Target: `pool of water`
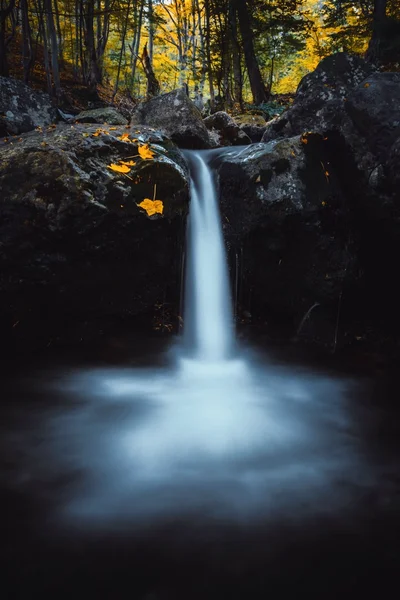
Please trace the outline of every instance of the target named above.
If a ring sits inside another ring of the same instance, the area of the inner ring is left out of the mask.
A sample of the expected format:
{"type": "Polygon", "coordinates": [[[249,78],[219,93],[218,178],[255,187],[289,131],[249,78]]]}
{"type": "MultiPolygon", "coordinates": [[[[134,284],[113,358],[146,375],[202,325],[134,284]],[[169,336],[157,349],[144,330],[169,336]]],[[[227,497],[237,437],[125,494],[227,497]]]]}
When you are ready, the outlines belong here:
{"type": "Polygon", "coordinates": [[[5,523],[1,559],[12,590],[10,597],[74,597],[161,599],[188,598],[264,598],[270,593],[279,598],[301,593],[326,598],[350,597],[365,590],[382,594],[396,581],[398,565],[399,501],[398,434],[395,378],[386,373],[365,375],[337,368],[329,359],[314,362],[295,359],[283,350],[278,353],[242,349],[232,360],[209,363],[184,358],[176,348],[160,348],[156,341],[119,338],[106,351],[49,352],[37,358],[10,364],[2,375],[1,438],[1,484],[5,523]]]}

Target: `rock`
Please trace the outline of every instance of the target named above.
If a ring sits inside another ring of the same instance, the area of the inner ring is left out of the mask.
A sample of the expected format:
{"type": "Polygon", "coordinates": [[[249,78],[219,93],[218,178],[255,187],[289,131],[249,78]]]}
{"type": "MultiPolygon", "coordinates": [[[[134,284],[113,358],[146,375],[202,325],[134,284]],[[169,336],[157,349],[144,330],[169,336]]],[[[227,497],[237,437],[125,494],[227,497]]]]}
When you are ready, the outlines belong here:
{"type": "Polygon", "coordinates": [[[241,280],[236,288],[244,291],[239,298],[239,313],[246,311],[255,319],[281,325],[291,338],[295,336],[304,315],[317,302],[319,306],[312,318],[323,314],[327,324],[325,337],[319,340],[320,330],[313,340],[329,346],[333,341],[338,300],[343,292],[358,281],[358,261],[355,244],[348,237],[350,216],[341,182],[328,166],[329,150],[321,135],[313,134],[305,138],[298,136],[274,143],[252,145],[237,156],[227,155],[218,166],[224,232],[232,262],[239,265],[241,280]]]}
{"type": "Polygon", "coordinates": [[[298,87],[293,105],[279,117],[270,121],[264,134],[262,140],[266,142],[281,137],[289,137],[307,131],[320,131],[322,126],[319,111],[327,106],[331,101],[338,101],[334,106],[341,106],[352,90],[368,77],[375,70],[370,64],[360,58],[342,53],[337,53],[323,59],[314,71],[306,75],[301,81],[298,87]]]}
{"type": "Polygon", "coordinates": [[[79,123],[106,123],[112,125],[127,125],[128,121],[113,107],[106,107],[104,108],[99,108],[91,110],[85,110],[80,113],[75,117],[75,121],[79,123]]]}
{"type": "Polygon", "coordinates": [[[98,126],[64,125],[52,129],[24,134],[21,141],[0,143],[0,186],[2,190],[0,202],[0,327],[4,346],[10,348],[40,347],[70,340],[75,342],[98,336],[109,327],[124,320],[138,318],[142,325],[152,329],[156,306],[167,302],[176,316],[179,309],[179,297],[183,222],[187,212],[189,180],[185,162],[179,150],[163,134],[144,128],[129,130],[123,127],[98,135],[98,126]],[[155,158],[149,161],[136,156],[128,176],[110,169],[110,165],[138,154],[138,144],[122,140],[127,133],[141,143],[149,142],[155,158]],[[152,199],[163,201],[163,214],[148,215],[139,205],[145,198],[152,199]]]}
{"type": "Polygon", "coordinates": [[[223,111],[219,111],[203,119],[204,123],[210,132],[216,146],[247,145],[251,143],[251,140],[247,134],[241,130],[237,124],[230,115],[223,111]]]}
{"type": "Polygon", "coordinates": [[[257,115],[246,113],[234,117],[235,122],[237,123],[242,131],[248,135],[252,142],[255,143],[260,142],[266,130],[266,121],[264,115],[257,115]]]}
{"type": "Polygon", "coordinates": [[[201,114],[194,104],[187,95],[184,89],[178,89],[166,94],[160,95],[140,104],[136,111],[132,114],[131,123],[136,124],[147,125],[162,130],[174,142],[179,146],[185,148],[207,148],[212,147],[207,129],[203,122],[201,114]]]}
{"type": "Polygon", "coordinates": [[[400,137],[400,73],[383,72],[372,74],[368,77],[348,95],[345,108],[358,135],[366,141],[368,148],[380,162],[384,161],[388,158],[390,149],[396,139],[400,137]]]}
{"type": "Polygon", "coordinates": [[[4,137],[10,135],[15,135],[33,130],[37,127],[44,127],[58,121],[58,115],[56,110],[52,105],[51,98],[47,94],[36,92],[22,82],[12,78],[0,77],[0,137],[4,137]]]}

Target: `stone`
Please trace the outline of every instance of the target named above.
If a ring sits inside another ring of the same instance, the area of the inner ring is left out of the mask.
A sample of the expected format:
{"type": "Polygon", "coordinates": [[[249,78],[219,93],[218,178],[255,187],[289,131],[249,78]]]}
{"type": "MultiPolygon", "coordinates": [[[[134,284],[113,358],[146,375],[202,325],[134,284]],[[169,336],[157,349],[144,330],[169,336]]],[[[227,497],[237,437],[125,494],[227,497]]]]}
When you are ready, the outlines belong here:
{"type": "Polygon", "coordinates": [[[185,160],[174,144],[161,133],[144,128],[128,130],[123,126],[106,134],[96,135],[97,126],[60,124],[55,129],[26,133],[18,143],[0,142],[0,241],[0,328],[4,345],[11,349],[36,348],[68,341],[76,342],[101,335],[106,329],[125,319],[137,319],[151,329],[157,305],[168,301],[178,315],[181,271],[181,233],[188,208],[189,180],[185,160]],[[149,161],[136,157],[129,176],[110,170],[110,165],[138,154],[138,142],[150,143],[155,157],[149,161]],[[154,199],[163,201],[164,213],[150,216],[138,205],[146,198],[154,199]],[[128,132],[135,143],[124,142],[121,137],[128,132]]]}
{"type": "Polygon", "coordinates": [[[57,110],[53,107],[50,96],[33,90],[22,82],[12,78],[0,77],[0,137],[6,137],[10,135],[15,135],[33,130],[37,127],[45,127],[56,122],[58,118],[57,110]]]}
{"type": "Polygon", "coordinates": [[[203,119],[204,123],[209,131],[210,131],[213,139],[216,146],[247,145],[251,143],[251,140],[244,131],[242,131],[238,125],[230,115],[223,111],[219,111],[203,119]]]}
{"type": "Polygon", "coordinates": [[[297,90],[293,105],[280,116],[270,121],[264,134],[262,140],[266,142],[281,137],[288,137],[300,134],[305,131],[320,131],[323,126],[319,112],[332,102],[341,107],[351,91],[373,73],[374,67],[359,57],[348,55],[344,53],[336,53],[322,60],[314,71],[306,75],[301,81],[297,90]]]}
{"type": "Polygon", "coordinates": [[[128,120],[118,112],[115,108],[111,107],[105,107],[89,110],[85,110],[80,113],[75,117],[75,121],[79,123],[106,123],[110,125],[128,125],[128,120]]]}
{"type": "Polygon", "coordinates": [[[160,95],[142,103],[138,107],[133,113],[131,119],[132,124],[146,125],[161,130],[175,143],[180,147],[198,149],[211,147],[210,138],[200,112],[195,105],[189,98],[184,89],[178,89],[169,93],[160,95]]]}

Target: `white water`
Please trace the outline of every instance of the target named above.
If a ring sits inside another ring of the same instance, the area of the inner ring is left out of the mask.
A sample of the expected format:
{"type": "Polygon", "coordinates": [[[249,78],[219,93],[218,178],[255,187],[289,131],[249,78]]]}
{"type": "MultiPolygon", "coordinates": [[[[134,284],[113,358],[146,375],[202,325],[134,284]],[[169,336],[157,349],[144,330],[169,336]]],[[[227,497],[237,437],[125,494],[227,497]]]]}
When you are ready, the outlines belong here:
{"type": "Polygon", "coordinates": [[[188,238],[188,265],[186,275],[185,306],[185,315],[184,328],[187,347],[197,360],[211,362],[224,360],[230,355],[233,345],[231,296],[216,188],[212,172],[206,162],[214,155],[209,152],[193,152],[186,152],[192,174],[191,197],[188,238]]]}

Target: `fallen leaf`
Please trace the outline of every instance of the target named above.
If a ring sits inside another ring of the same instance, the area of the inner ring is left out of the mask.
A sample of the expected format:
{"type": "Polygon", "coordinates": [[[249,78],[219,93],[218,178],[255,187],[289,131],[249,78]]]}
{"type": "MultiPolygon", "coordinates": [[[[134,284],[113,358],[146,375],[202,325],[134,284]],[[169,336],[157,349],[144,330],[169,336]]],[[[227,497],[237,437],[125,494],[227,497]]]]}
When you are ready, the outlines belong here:
{"type": "Polygon", "coordinates": [[[138,147],[138,152],[142,159],[146,160],[153,159],[154,157],[154,152],[150,149],[149,144],[145,144],[143,145],[138,147]]]}
{"type": "Polygon", "coordinates": [[[255,182],[257,183],[261,182],[261,176],[260,175],[256,178],[255,182]]]}
{"type": "Polygon", "coordinates": [[[158,213],[163,215],[163,202],[160,200],[152,200],[148,198],[145,198],[142,202],[137,205],[142,208],[146,211],[146,212],[148,216],[151,216],[158,213]]]}
{"type": "Polygon", "coordinates": [[[83,133],[82,136],[86,138],[89,137],[90,134],[88,133],[83,133]]]}
{"type": "Polygon", "coordinates": [[[370,87],[370,83],[366,82],[364,85],[365,89],[366,88],[370,87]]]}
{"type": "Polygon", "coordinates": [[[110,127],[110,129],[109,127],[110,131],[114,131],[117,130],[117,127],[110,127]]]}
{"type": "Polygon", "coordinates": [[[128,166],[124,165],[120,165],[112,163],[113,164],[108,165],[108,168],[116,172],[123,173],[129,173],[130,170],[128,166]]]}
{"type": "Polygon", "coordinates": [[[47,144],[44,140],[42,143],[41,141],[41,146],[47,146],[47,144]]]}
{"type": "Polygon", "coordinates": [[[129,133],[123,133],[118,139],[125,142],[131,142],[130,138],[129,137],[129,133]]]}
{"type": "Polygon", "coordinates": [[[121,159],[120,163],[123,165],[129,166],[131,167],[136,165],[136,162],[132,161],[133,160],[127,161],[122,161],[121,159]]]}

